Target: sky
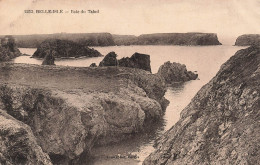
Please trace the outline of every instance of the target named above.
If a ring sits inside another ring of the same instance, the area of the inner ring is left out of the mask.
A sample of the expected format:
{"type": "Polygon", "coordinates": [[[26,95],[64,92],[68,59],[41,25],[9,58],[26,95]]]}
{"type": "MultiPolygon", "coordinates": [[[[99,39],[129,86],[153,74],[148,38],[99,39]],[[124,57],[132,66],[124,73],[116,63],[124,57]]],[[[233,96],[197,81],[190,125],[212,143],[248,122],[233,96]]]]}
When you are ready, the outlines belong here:
{"type": "Polygon", "coordinates": [[[131,34],[136,35],[154,33],[189,32],[209,32],[216,33],[221,37],[234,37],[243,34],[260,34],[260,0],[0,0],[0,34],[4,35],[9,34],[45,34],[66,32],[69,33],[79,33],[108,32],[114,34],[131,34]],[[26,14],[23,10],[51,10],[54,9],[68,11],[70,13],[56,14],[26,14]],[[88,13],[80,14],[72,14],[70,10],[99,10],[99,14],[92,14],[88,13]]]}

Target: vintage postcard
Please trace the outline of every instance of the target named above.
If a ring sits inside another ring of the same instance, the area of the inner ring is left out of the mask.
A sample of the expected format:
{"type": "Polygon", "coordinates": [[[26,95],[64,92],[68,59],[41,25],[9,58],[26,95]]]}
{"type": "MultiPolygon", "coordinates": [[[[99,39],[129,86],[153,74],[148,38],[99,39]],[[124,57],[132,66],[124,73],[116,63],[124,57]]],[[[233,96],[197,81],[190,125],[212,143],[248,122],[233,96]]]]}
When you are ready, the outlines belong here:
{"type": "Polygon", "coordinates": [[[149,165],[252,165],[260,164],[260,0],[0,0],[0,165],[149,165]]]}

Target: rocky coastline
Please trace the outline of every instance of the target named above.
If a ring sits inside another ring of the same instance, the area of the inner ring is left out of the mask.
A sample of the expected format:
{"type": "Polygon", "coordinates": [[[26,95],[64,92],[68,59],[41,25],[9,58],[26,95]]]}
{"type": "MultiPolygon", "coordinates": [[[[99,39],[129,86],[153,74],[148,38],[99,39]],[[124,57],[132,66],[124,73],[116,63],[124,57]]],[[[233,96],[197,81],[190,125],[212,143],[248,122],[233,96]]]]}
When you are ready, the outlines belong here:
{"type": "Polygon", "coordinates": [[[64,33],[46,34],[24,35],[12,35],[16,40],[18,47],[25,48],[35,48],[40,46],[40,44],[46,40],[52,39],[65,40],[69,40],[81,45],[88,46],[103,46],[138,45],[191,45],[195,46],[212,45],[222,45],[218,40],[217,34],[211,33],[193,33],[161,33],[147,34],[143,34],[139,36],[129,35],[119,35],[107,33],[64,33]]]}
{"type": "Polygon", "coordinates": [[[0,108],[18,121],[30,127],[38,145],[44,153],[48,154],[53,164],[76,164],[84,158],[91,154],[91,150],[94,146],[115,143],[128,138],[135,133],[142,132],[142,129],[153,120],[157,120],[162,116],[168,102],[163,96],[166,90],[164,82],[158,76],[142,70],[133,68],[103,67],[95,67],[83,68],[41,65],[2,63],[0,65],[1,74],[0,77],[0,108]]]}
{"type": "Polygon", "coordinates": [[[259,164],[259,160],[260,150],[259,151],[260,137],[259,135],[260,129],[259,125],[260,119],[259,109],[260,105],[260,86],[259,82],[260,76],[260,46],[253,46],[246,49],[240,50],[225,63],[223,65],[215,77],[199,91],[188,106],[182,111],[180,120],[160,138],[156,141],[156,150],[147,157],[143,163],[144,165],[171,164],[259,164]]]}

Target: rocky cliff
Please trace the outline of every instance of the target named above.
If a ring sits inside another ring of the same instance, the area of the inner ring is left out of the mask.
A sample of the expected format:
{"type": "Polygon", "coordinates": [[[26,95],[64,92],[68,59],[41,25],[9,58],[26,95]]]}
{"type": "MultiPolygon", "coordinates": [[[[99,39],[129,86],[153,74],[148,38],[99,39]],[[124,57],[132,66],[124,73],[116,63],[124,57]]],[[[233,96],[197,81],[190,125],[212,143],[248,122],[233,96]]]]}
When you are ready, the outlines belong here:
{"type": "MultiPolygon", "coordinates": [[[[127,45],[222,45],[218,40],[217,35],[213,33],[164,33],[148,34],[144,34],[139,36],[129,35],[116,35],[108,33],[56,33],[54,34],[45,34],[23,35],[14,35],[15,40],[16,39],[18,47],[25,48],[34,48],[39,47],[41,43],[48,39],[52,39],[69,40],[85,46],[104,46],[127,45]]],[[[5,36],[0,36],[1,38],[5,36]]]]}
{"type": "Polygon", "coordinates": [[[102,56],[98,51],[92,48],[76,43],[72,41],[55,39],[49,39],[51,40],[46,40],[40,44],[36,51],[33,55],[32,57],[39,58],[43,58],[47,55],[52,56],[56,58],[60,58],[81,57],[95,57],[102,56]]]}
{"type": "Polygon", "coordinates": [[[6,36],[2,38],[0,38],[0,62],[3,61],[7,61],[12,59],[21,55],[20,51],[19,50],[16,45],[16,43],[13,37],[11,36],[6,36]]]}
{"type": "Polygon", "coordinates": [[[68,40],[73,41],[79,44],[81,44],[85,46],[111,46],[115,45],[112,35],[109,33],[56,33],[52,34],[44,34],[24,35],[14,35],[14,38],[16,38],[18,47],[27,48],[35,48],[39,46],[44,41],[48,39],[53,39],[68,40]]]}
{"type": "Polygon", "coordinates": [[[148,73],[139,69],[108,67],[76,68],[72,67],[27,65],[23,64],[12,64],[6,63],[0,65],[0,83],[0,108],[18,120],[30,126],[39,146],[42,148],[43,152],[47,153],[54,164],[78,164],[86,159],[91,152],[91,149],[97,145],[113,143],[129,138],[134,134],[141,131],[150,121],[156,120],[162,116],[167,102],[164,97],[165,87],[160,77],[148,73]]]}
{"type": "Polygon", "coordinates": [[[190,71],[187,71],[186,65],[182,64],[168,61],[169,62],[166,62],[161,66],[160,67],[157,74],[163,78],[167,84],[171,84],[177,82],[184,82],[197,79],[198,78],[198,74],[196,74],[190,71]]]}
{"type": "Polygon", "coordinates": [[[42,151],[41,147],[37,144],[36,139],[33,134],[29,126],[17,120],[11,116],[9,115],[4,111],[0,110],[0,164],[4,165],[23,164],[46,165],[52,165],[52,164],[48,155],[42,151]]]}
{"type": "Polygon", "coordinates": [[[137,37],[131,36],[126,36],[122,35],[121,37],[117,35],[115,37],[114,35],[116,45],[221,45],[221,44],[218,40],[217,34],[211,33],[157,33],[153,34],[144,34],[137,37]]]}
{"type": "Polygon", "coordinates": [[[260,34],[246,34],[239,36],[236,40],[235,45],[238,46],[245,46],[256,45],[260,45],[260,34]]]}
{"type": "Polygon", "coordinates": [[[254,46],[239,51],[225,63],[215,77],[199,91],[188,106],[182,111],[180,120],[157,141],[156,146],[156,151],[151,154],[146,159],[143,164],[145,165],[172,164],[237,164],[260,164],[259,154],[260,156],[260,108],[260,47],[254,46]]]}

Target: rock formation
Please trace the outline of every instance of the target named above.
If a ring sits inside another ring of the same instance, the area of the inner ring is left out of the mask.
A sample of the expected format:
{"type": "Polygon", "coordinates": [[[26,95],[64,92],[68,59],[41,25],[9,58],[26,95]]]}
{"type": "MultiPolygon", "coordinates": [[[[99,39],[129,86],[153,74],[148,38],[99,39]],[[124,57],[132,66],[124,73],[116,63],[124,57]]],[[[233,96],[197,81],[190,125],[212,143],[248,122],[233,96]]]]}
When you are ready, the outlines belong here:
{"type": "Polygon", "coordinates": [[[236,40],[235,45],[238,46],[245,46],[256,45],[260,45],[260,34],[246,34],[239,36],[236,40]]]}
{"type": "Polygon", "coordinates": [[[48,155],[42,151],[41,147],[37,144],[36,139],[33,134],[29,126],[17,120],[5,112],[1,110],[0,111],[0,164],[4,165],[23,164],[46,165],[52,165],[52,164],[48,155]]]}
{"type": "Polygon", "coordinates": [[[260,80],[260,47],[255,46],[240,50],[223,65],[215,77],[198,92],[191,102],[181,113],[180,120],[157,141],[156,146],[156,150],[144,161],[143,165],[172,164],[237,164],[260,164],[259,154],[260,156],[260,123],[260,80]]]}
{"type": "Polygon", "coordinates": [[[99,66],[118,66],[117,54],[115,52],[111,52],[107,54],[104,58],[99,64],[99,66]]]}
{"type": "Polygon", "coordinates": [[[46,40],[40,44],[36,51],[33,55],[32,57],[37,58],[43,58],[50,53],[53,53],[55,58],[65,58],[76,57],[74,58],[81,57],[97,57],[102,56],[98,51],[92,48],[87,48],[89,47],[73,42],[73,41],[54,39],[48,39],[50,40],[46,40]]]}
{"type": "Polygon", "coordinates": [[[21,54],[19,50],[16,45],[14,38],[11,36],[5,36],[4,38],[0,38],[0,62],[3,61],[7,61],[12,59],[21,55],[21,54]]]}
{"type": "Polygon", "coordinates": [[[157,74],[163,78],[167,84],[171,84],[177,82],[183,82],[191,80],[193,80],[197,79],[198,75],[190,71],[187,71],[186,66],[184,64],[176,63],[177,62],[170,63],[170,61],[166,62],[161,66],[160,67],[157,74]]]}
{"type": "Polygon", "coordinates": [[[56,65],[54,63],[55,59],[54,55],[55,57],[55,52],[50,52],[52,53],[48,53],[46,54],[42,63],[42,65],[56,65]]]}
{"type": "Polygon", "coordinates": [[[128,67],[141,69],[151,72],[150,60],[150,56],[145,54],[135,53],[129,58],[130,57],[125,57],[119,60],[118,61],[120,67],[128,67]]]}
{"type": "Polygon", "coordinates": [[[129,138],[134,134],[142,131],[149,121],[156,120],[162,116],[167,101],[164,97],[165,87],[160,77],[139,69],[111,67],[79,68],[58,66],[48,67],[44,67],[36,65],[16,64],[0,64],[0,71],[5,74],[0,74],[0,108],[15,118],[31,127],[33,133],[37,140],[38,144],[46,154],[47,153],[54,164],[75,164],[88,156],[92,148],[97,145],[113,143],[129,138]]]}
{"type": "Polygon", "coordinates": [[[96,63],[93,63],[89,66],[92,67],[97,67],[96,63]]]}
{"type": "Polygon", "coordinates": [[[109,52],[100,63],[99,66],[112,66],[127,67],[140,69],[145,70],[151,72],[150,60],[150,56],[145,54],[135,53],[129,58],[130,57],[125,57],[119,60],[117,60],[117,54],[114,52],[109,52]]]}

